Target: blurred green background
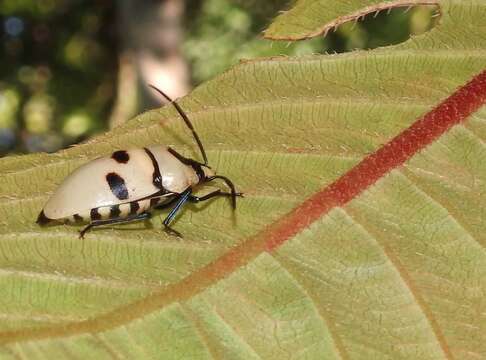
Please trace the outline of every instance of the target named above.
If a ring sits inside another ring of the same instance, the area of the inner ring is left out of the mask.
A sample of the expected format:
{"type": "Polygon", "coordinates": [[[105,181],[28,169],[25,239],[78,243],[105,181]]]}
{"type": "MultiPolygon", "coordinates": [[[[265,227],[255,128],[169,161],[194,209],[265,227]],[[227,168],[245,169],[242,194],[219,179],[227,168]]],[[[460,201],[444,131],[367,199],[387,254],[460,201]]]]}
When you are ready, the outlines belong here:
{"type": "Polygon", "coordinates": [[[436,9],[429,6],[396,9],[388,13],[371,14],[361,21],[344,25],[327,37],[293,43],[268,41],[261,38],[261,33],[280,10],[288,9],[292,4],[287,0],[198,0],[137,1],[15,0],[0,0],[2,42],[0,61],[0,154],[44,151],[51,152],[83,140],[96,133],[117,125],[149,107],[157,106],[159,100],[145,86],[151,82],[175,97],[182,96],[192,88],[216,75],[241,60],[265,56],[343,52],[360,48],[369,49],[402,42],[412,34],[423,33],[433,26],[436,9]]]}

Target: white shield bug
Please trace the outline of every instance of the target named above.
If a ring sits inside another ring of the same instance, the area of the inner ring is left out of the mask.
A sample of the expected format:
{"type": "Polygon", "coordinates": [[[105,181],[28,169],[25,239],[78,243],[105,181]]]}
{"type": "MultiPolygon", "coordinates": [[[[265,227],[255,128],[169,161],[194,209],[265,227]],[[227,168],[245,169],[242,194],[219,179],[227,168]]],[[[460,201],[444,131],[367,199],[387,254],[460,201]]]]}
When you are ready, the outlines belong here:
{"type": "Polygon", "coordinates": [[[72,173],[62,182],[49,199],[37,218],[37,223],[43,225],[55,222],[89,222],[87,226],[80,231],[80,239],[91,228],[102,225],[125,223],[150,218],[152,209],[173,206],[163,223],[165,230],[170,234],[182,236],[169,225],[185,203],[202,201],[217,197],[230,197],[233,209],[236,209],[236,197],[243,195],[236,191],[232,181],[224,176],[216,175],[209,165],[204,148],[192,124],[180,106],[163,92],[155,87],[151,86],[173,105],[191,132],[201,152],[203,163],[185,157],[169,147],[161,145],[115,151],[109,156],[101,157],[84,164],[72,173]],[[226,192],[219,189],[200,197],[192,194],[194,187],[218,179],[224,181],[231,191],[226,192]]]}

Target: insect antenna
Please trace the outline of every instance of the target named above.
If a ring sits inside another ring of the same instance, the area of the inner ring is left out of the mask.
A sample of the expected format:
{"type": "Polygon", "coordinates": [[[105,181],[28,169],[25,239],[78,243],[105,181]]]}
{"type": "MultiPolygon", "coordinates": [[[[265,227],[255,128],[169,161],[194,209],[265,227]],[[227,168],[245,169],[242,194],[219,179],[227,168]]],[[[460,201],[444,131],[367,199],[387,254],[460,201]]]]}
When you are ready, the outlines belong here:
{"type": "Polygon", "coordinates": [[[191,131],[195,140],[197,143],[201,153],[204,160],[204,165],[207,166],[208,162],[206,154],[203,146],[201,141],[192,124],[186,114],[175,100],[173,100],[161,90],[156,87],[153,85],[149,84],[148,86],[155,90],[173,105],[184,121],[185,123],[191,131]]]}

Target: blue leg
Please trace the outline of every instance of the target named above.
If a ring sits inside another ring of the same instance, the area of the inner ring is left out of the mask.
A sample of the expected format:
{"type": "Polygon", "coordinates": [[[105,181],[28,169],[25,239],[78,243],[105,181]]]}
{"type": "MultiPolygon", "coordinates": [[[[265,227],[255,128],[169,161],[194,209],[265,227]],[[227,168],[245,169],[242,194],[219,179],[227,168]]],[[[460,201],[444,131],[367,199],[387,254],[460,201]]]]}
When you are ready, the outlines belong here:
{"type": "Polygon", "coordinates": [[[174,207],[169,213],[163,222],[164,228],[165,231],[172,235],[175,235],[179,237],[183,236],[177,231],[171,228],[169,225],[175,217],[183,205],[188,201],[190,197],[192,192],[192,188],[188,188],[183,192],[181,194],[177,201],[176,205],[174,207]]]}

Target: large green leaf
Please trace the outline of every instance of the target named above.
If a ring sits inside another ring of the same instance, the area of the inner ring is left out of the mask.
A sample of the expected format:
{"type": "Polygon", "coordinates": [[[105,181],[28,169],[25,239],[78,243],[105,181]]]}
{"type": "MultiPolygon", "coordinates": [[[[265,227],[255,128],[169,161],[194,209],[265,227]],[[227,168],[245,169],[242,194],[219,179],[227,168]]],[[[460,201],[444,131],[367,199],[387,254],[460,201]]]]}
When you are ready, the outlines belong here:
{"type": "MultiPolygon", "coordinates": [[[[307,226],[288,238],[279,238],[275,225],[284,215],[345,174],[369,154],[375,152],[486,67],[486,4],[483,0],[440,1],[441,19],[434,29],[399,46],[335,56],[262,59],[243,63],[195,90],[180,103],[187,110],[206,145],[212,166],[232,179],[245,194],[234,217],[226,200],[188,207],[174,226],[186,235],[182,240],[169,237],[160,230],[160,217],[155,215],[150,227],[138,224],[93,231],[81,242],[75,226],[60,226],[41,229],[33,221],[52,190],[78,165],[115,149],[159,143],[170,144],[189,155],[197,156],[185,128],[171,107],[145,113],[124,125],[85,144],[52,155],[38,154],[0,160],[0,341],[2,358],[322,358],[411,359],[478,358],[486,356],[486,220],[486,111],[484,107],[386,175],[343,206],[336,207],[307,226]]],[[[336,18],[372,6],[377,1],[301,1],[294,9],[327,4],[336,18]]],[[[275,34],[296,33],[282,16],[275,34]]],[[[306,12],[292,12],[291,23],[308,23],[306,12]]],[[[314,15],[311,30],[330,21],[327,14],[320,19],[314,15]]],[[[450,105],[453,117],[458,109],[450,105]]]]}

